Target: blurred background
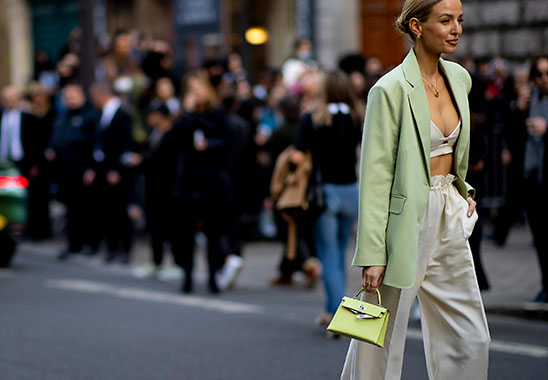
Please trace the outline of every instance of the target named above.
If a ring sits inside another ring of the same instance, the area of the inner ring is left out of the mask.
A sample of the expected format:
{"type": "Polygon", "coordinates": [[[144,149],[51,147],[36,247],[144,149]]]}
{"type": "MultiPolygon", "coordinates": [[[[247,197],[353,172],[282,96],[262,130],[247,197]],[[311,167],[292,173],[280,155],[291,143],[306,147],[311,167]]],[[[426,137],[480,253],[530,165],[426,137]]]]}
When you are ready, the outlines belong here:
{"type": "MultiPolygon", "coordinates": [[[[400,63],[412,45],[393,27],[404,1],[397,0],[0,0],[0,269],[0,298],[0,379],[190,378],[195,379],[333,379],[339,375],[348,343],[345,339],[325,339],[322,281],[327,270],[318,259],[312,231],[313,221],[302,208],[289,214],[280,208],[271,186],[276,179],[276,163],[297,140],[303,118],[325,100],[327,76],[342,71],[340,86],[350,90],[351,108],[360,125],[367,106],[367,93],[379,78],[400,63]]],[[[459,62],[470,72],[473,82],[470,100],[472,135],[468,180],[476,189],[480,219],[469,241],[493,336],[490,379],[547,379],[548,331],[546,216],[534,209],[546,195],[546,176],[526,174],[525,162],[546,160],[546,122],[548,118],[548,0],[465,0],[463,29],[456,55],[445,58],[459,62]]],[[[420,331],[419,311],[414,307],[403,379],[426,379],[420,331]]],[[[361,272],[348,265],[348,294],[354,294],[361,272]]],[[[349,113],[338,102],[332,114],[349,113]]],[[[354,244],[350,243],[347,254],[349,264],[354,244]]]]}

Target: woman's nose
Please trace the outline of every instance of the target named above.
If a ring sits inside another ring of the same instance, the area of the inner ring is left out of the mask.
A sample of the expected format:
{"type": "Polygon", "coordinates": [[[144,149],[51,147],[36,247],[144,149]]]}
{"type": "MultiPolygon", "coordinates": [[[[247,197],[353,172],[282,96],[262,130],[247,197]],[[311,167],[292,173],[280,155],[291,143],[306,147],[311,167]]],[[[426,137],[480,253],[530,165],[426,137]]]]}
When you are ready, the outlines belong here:
{"type": "Polygon", "coordinates": [[[462,26],[460,22],[459,21],[455,21],[453,24],[454,27],[452,31],[452,34],[458,37],[459,36],[462,34],[462,26]]]}

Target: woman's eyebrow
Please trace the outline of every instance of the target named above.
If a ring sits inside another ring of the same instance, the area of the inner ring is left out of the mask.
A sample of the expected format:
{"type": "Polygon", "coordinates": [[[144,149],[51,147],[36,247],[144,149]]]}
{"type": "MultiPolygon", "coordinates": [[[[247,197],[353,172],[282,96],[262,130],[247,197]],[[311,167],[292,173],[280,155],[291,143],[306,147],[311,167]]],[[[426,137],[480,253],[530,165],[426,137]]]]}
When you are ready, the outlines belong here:
{"type": "MultiPolygon", "coordinates": [[[[451,14],[447,13],[444,13],[440,15],[439,14],[438,18],[447,17],[454,18],[455,16],[451,14]]],[[[463,14],[461,14],[457,17],[463,17],[463,14]]]]}

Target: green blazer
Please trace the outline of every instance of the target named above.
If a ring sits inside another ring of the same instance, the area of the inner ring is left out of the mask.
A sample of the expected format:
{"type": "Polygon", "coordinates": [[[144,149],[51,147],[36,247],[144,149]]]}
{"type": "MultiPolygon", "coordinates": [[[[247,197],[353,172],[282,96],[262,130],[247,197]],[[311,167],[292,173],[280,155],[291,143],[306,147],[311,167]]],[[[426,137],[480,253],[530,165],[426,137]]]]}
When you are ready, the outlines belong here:
{"type": "MultiPolygon", "coordinates": [[[[402,63],[381,78],[369,92],[363,134],[360,174],[360,192],[357,244],[353,266],[386,265],[384,284],[399,288],[410,288],[414,283],[417,258],[418,237],[426,206],[430,187],[430,115],[428,103],[417,60],[412,48],[402,63]]],[[[467,71],[458,64],[440,59],[440,66],[447,78],[462,120],[461,129],[454,151],[454,165],[453,172],[457,177],[455,184],[460,194],[466,199],[468,195],[474,196],[474,190],[465,181],[468,165],[470,125],[469,107],[467,95],[471,87],[471,78],[467,71]]]]}

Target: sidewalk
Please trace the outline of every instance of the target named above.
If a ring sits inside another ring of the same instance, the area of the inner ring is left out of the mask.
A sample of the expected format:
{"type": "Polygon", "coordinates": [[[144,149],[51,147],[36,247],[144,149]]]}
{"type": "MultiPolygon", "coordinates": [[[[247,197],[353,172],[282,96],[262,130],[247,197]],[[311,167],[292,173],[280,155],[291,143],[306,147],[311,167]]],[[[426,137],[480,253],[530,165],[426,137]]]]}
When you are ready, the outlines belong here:
{"type": "Polygon", "coordinates": [[[548,320],[548,307],[544,305],[535,305],[530,302],[540,290],[541,286],[540,270],[536,253],[533,244],[533,240],[528,226],[523,226],[512,229],[505,247],[499,248],[490,240],[484,239],[482,243],[482,259],[484,268],[491,286],[490,290],[483,293],[484,302],[487,312],[515,314],[520,316],[531,317],[548,320]]]}
{"type": "MultiPolygon", "coordinates": [[[[532,237],[527,226],[513,229],[505,247],[499,248],[485,238],[482,243],[482,262],[492,289],[482,293],[485,307],[488,313],[510,314],[522,317],[548,320],[548,308],[544,305],[540,307],[529,302],[540,289],[540,274],[536,254],[532,244],[532,237]]],[[[236,286],[258,289],[270,287],[269,280],[277,274],[277,268],[283,245],[277,242],[253,242],[245,245],[244,252],[245,264],[236,286]]],[[[145,239],[138,239],[135,244],[129,269],[118,264],[104,265],[101,258],[73,257],[70,261],[87,264],[130,275],[135,268],[145,265],[149,262],[150,249],[145,239]]],[[[25,242],[20,245],[18,251],[54,258],[64,245],[61,239],[37,243],[25,242]]],[[[198,244],[195,275],[197,281],[206,281],[206,262],[203,244],[198,244]]],[[[349,267],[348,282],[348,294],[354,294],[361,281],[361,271],[357,268],[349,267]]],[[[320,301],[323,297],[321,285],[313,293],[320,301]]],[[[349,250],[348,264],[351,260],[352,246],[349,250]]],[[[167,255],[169,265],[171,255],[167,255]]],[[[179,279],[173,278],[174,283],[179,279]]],[[[297,281],[296,287],[300,286],[297,281]]]]}

